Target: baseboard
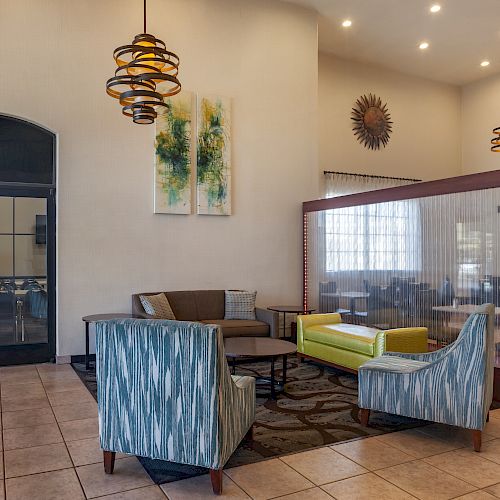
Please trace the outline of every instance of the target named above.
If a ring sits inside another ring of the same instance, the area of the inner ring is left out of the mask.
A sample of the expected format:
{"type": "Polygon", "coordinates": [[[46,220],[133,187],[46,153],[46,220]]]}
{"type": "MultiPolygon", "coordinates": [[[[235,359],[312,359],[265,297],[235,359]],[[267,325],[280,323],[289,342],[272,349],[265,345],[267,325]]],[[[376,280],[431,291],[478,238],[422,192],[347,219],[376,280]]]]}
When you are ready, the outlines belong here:
{"type": "Polygon", "coordinates": [[[72,356],[68,355],[65,355],[61,356],[56,356],[56,364],[67,364],[71,363],[71,360],[72,356]]]}

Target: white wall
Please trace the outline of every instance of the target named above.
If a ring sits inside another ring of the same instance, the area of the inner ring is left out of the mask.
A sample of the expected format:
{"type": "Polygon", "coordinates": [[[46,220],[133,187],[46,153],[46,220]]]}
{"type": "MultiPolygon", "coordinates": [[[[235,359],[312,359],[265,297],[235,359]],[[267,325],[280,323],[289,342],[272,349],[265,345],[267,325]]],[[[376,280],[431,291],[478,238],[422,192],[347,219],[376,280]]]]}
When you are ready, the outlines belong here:
{"type": "Polygon", "coordinates": [[[301,295],[301,202],[318,195],[317,134],[317,23],[315,14],[295,6],[261,0],[150,0],[148,29],[181,56],[181,79],[185,89],[232,97],[233,107],[233,217],[153,215],[154,127],[135,125],[122,115],[118,103],[105,94],[105,81],[114,73],[113,48],[128,43],[142,28],[142,2],[82,0],[76,3],[61,0],[2,2],[0,9],[0,60],[3,68],[0,78],[0,111],[37,122],[56,132],[59,140],[58,183],[58,355],[84,353],[83,314],[130,311],[130,294],[142,291],[231,287],[257,289],[259,304],[298,302],[301,295]]]}
{"type": "Polygon", "coordinates": [[[462,125],[461,129],[462,151],[462,170],[463,174],[500,169],[500,154],[490,152],[491,145],[490,141],[493,137],[492,129],[500,126],[500,75],[496,75],[462,87],[462,125]]]}
{"type": "Polygon", "coordinates": [[[319,60],[319,164],[321,170],[327,170],[415,178],[427,180],[460,175],[460,88],[398,73],[376,67],[343,60],[330,55],[320,53],[319,60]],[[375,94],[387,103],[393,123],[393,132],[387,147],[377,151],[368,150],[357,141],[352,131],[351,110],[359,96],[370,93],[375,94]]]}

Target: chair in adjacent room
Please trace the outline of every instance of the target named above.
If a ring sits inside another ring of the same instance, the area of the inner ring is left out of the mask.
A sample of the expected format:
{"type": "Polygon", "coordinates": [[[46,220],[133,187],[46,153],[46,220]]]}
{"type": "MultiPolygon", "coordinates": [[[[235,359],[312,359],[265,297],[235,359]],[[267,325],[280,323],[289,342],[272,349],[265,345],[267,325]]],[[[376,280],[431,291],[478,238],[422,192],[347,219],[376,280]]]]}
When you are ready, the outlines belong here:
{"type": "Polygon", "coordinates": [[[493,388],[494,350],[494,305],[486,304],[478,307],[469,317],[456,341],[442,349],[428,353],[414,354],[389,352],[362,365],[359,369],[359,406],[361,410],[361,421],[367,426],[370,410],[379,411],[456,426],[472,430],[474,449],[480,452],[481,444],[481,433],[485,425],[492,400],[493,388]]]}
{"type": "Polygon", "coordinates": [[[100,443],[104,453],[104,467],[107,474],[113,473],[116,452],[209,468],[214,493],[220,494],[222,490],[223,467],[241,441],[251,430],[255,417],[255,379],[251,377],[231,376],[225,355],[222,334],[219,326],[190,322],[158,320],[123,319],[96,323],[96,370],[98,401],[100,443]]]}

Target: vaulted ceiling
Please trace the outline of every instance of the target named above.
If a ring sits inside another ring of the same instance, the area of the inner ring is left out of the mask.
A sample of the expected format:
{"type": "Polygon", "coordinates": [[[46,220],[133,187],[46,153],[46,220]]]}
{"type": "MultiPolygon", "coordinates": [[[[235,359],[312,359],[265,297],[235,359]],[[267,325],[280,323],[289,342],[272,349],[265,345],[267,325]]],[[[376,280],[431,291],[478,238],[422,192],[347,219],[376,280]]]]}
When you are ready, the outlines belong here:
{"type": "Polygon", "coordinates": [[[314,9],[319,13],[319,50],[347,59],[373,64],[402,72],[456,85],[463,85],[500,72],[500,0],[284,0],[314,9]],[[430,6],[438,3],[441,7],[440,12],[430,13],[430,6]],[[342,22],[348,18],[353,24],[348,28],[342,27],[342,22]],[[429,42],[429,47],[424,50],[419,49],[419,44],[424,41],[429,42]],[[486,60],[491,62],[489,66],[481,67],[480,63],[486,60]]]}

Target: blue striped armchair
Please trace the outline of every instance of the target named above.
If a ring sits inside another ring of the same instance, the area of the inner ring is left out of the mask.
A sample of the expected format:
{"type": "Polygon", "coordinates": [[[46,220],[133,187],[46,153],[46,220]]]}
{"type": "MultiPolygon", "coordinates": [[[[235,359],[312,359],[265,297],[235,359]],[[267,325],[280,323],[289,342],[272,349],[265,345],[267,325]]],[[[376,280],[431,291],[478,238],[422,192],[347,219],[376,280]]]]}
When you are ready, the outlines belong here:
{"type": "Polygon", "coordinates": [[[387,353],[362,365],[358,370],[360,419],[364,425],[368,425],[369,414],[371,409],[404,416],[452,425],[472,430],[474,449],[480,452],[481,444],[481,432],[487,420],[493,391],[494,349],[494,305],[486,304],[478,307],[468,318],[459,336],[455,342],[439,350],[425,354],[387,353]]]}
{"type": "Polygon", "coordinates": [[[113,473],[115,453],[119,452],[209,468],[214,492],[218,494],[222,493],[222,469],[246,433],[250,432],[255,418],[255,380],[251,377],[231,377],[225,356],[222,334],[218,326],[187,322],[156,320],[125,319],[98,322],[96,326],[96,367],[100,444],[104,452],[105,473],[113,473]]]}

